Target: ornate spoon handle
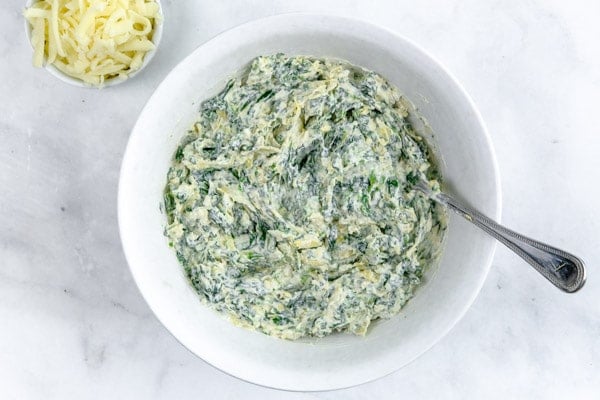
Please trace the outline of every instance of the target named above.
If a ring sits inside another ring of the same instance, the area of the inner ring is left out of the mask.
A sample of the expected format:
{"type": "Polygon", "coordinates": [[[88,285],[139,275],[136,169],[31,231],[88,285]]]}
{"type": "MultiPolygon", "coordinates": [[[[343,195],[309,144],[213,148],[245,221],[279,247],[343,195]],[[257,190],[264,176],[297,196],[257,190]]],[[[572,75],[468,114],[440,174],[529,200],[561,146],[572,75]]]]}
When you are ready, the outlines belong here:
{"type": "Polygon", "coordinates": [[[576,292],[584,285],[586,277],[584,263],[581,259],[569,253],[524,236],[500,225],[481,213],[462,204],[446,193],[433,193],[424,183],[420,182],[415,186],[431,198],[462,216],[504,244],[532,266],[547,279],[557,287],[568,293],[576,292]]]}

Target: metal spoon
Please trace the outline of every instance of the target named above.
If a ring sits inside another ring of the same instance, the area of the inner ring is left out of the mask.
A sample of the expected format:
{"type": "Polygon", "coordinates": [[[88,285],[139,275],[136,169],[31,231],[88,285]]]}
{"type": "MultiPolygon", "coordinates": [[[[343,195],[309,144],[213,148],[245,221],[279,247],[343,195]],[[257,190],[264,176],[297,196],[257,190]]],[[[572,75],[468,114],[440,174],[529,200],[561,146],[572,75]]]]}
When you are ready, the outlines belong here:
{"type": "Polygon", "coordinates": [[[425,182],[419,180],[414,187],[430,198],[460,215],[480,228],[504,244],[531,265],[541,274],[558,288],[569,293],[575,292],[583,286],[586,280],[584,263],[581,259],[569,253],[521,235],[498,224],[478,211],[459,203],[456,199],[443,192],[433,192],[425,182]]]}

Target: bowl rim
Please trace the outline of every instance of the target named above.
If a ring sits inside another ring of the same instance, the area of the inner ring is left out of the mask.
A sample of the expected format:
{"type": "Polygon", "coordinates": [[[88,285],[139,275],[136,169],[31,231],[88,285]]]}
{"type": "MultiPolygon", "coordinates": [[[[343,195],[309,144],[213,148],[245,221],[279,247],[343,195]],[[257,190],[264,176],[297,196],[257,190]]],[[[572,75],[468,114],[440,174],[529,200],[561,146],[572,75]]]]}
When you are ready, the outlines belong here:
{"type": "MultiPolygon", "coordinates": [[[[388,28],[363,19],[324,13],[300,12],[290,12],[272,15],[248,21],[224,30],[218,33],[198,46],[178,62],[176,66],[171,69],[146,102],[139,115],[145,112],[154,98],[155,93],[161,90],[168,76],[175,72],[190,58],[203,47],[236,30],[241,30],[260,26],[271,21],[299,18],[320,18],[354,25],[358,25],[390,35],[422,54],[434,64],[456,88],[463,97],[481,129],[490,158],[493,175],[495,195],[494,201],[496,206],[495,212],[488,216],[500,223],[502,211],[502,195],[500,174],[496,155],[491,137],[482,117],[473,100],[463,86],[447,68],[434,56],[410,39],[388,28]]],[[[263,387],[289,392],[323,392],[348,388],[358,386],[381,379],[398,371],[418,358],[437,344],[452,330],[468,311],[479,294],[489,273],[497,246],[497,241],[493,243],[485,259],[481,260],[481,268],[482,272],[475,288],[461,310],[455,314],[452,323],[438,333],[430,345],[424,348],[408,361],[379,376],[363,380],[355,383],[322,385],[318,388],[302,388],[281,386],[275,383],[255,382],[237,373],[231,372],[214,360],[209,360],[195,352],[178,338],[169,328],[156,311],[148,297],[140,285],[136,270],[131,265],[124,239],[125,233],[123,222],[124,205],[125,203],[122,177],[132,161],[128,155],[134,151],[130,148],[132,141],[129,139],[123,156],[119,178],[118,197],[118,210],[119,232],[124,253],[128,263],[128,267],[138,290],[153,313],[170,335],[191,353],[223,373],[248,383],[263,387]]],[[[138,122],[136,122],[130,133],[135,133],[138,122]]]]}
{"type": "MultiPolygon", "coordinates": [[[[102,89],[118,85],[129,80],[139,74],[151,61],[157,52],[163,35],[164,15],[161,0],[154,0],[158,5],[160,18],[155,25],[152,40],[155,48],[147,52],[143,58],[142,65],[136,70],[128,74],[126,78],[113,77],[105,81],[102,85],[96,86],[87,83],[79,79],[69,75],[59,69],[53,65],[44,61],[42,68],[58,79],[73,86],[92,89],[102,89]]],[[[31,42],[31,36],[32,28],[26,18],[23,18],[26,38],[33,51],[33,45],[31,42]]],[[[29,7],[39,0],[26,0],[25,8],[29,7]]]]}

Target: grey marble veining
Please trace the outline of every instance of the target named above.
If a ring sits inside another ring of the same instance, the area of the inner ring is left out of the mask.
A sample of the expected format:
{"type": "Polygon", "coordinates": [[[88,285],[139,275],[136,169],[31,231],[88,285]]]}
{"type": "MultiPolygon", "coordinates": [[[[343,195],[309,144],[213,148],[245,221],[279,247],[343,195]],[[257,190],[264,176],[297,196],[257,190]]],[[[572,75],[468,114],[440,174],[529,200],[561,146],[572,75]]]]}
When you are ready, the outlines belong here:
{"type": "Polygon", "coordinates": [[[593,1],[421,1],[228,1],[162,0],[167,22],[158,55],[143,73],[127,83],[101,91],[71,87],[30,66],[31,51],[25,37],[21,14],[24,0],[4,0],[0,6],[0,137],[2,144],[0,155],[0,320],[0,399],[116,398],[254,398],[258,399],[471,398],[596,398],[600,392],[600,285],[597,274],[600,257],[600,188],[600,50],[598,46],[600,3],[593,1]],[[408,36],[431,52],[456,75],[479,106],[494,141],[502,175],[504,209],[502,222],[516,230],[572,251],[588,262],[588,283],[576,296],[560,293],[517,257],[500,247],[484,288],[465,318],[434,348],[402,370],[370,384],[342,391],[310,394],[278,392],[241,382],[220,372],[189,353],[156,321],[135,287],[122,254],[117,227],[116,198],[120,163],[130,130],[147,98],[172,67],[193,49],[221,31],[254,18],[287,11],[309,11],[361,17],[408,36]]]}

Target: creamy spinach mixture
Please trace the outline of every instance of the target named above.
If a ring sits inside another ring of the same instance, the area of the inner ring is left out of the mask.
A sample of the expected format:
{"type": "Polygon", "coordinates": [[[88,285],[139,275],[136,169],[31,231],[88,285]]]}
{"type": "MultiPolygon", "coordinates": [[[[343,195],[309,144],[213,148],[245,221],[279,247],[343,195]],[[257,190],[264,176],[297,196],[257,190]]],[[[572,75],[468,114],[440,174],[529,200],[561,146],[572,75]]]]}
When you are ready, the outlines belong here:
{"type": "Polygon", "coordinates": [[[279,55],[257,57],[240,77],[230,80],[220,94],[202,103],[198,120],[176,151],[165,191],[165,207],[168,219],[166,234],[190,281],[203,300],[238,324],[281,338],[320,337],[340,330],[364,335],[371,321],[396,315],[421,281],[423,271],[437,258],[446,224],[444,211],[411,187],[422,178],[438,191],[439,176],[426,143],[411,127],[407,105],[398,90],[377,74],[341,61],[279,55]]]}

